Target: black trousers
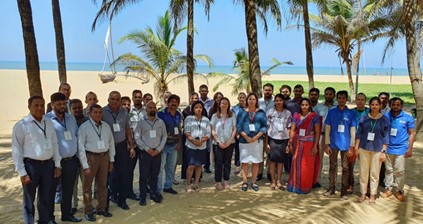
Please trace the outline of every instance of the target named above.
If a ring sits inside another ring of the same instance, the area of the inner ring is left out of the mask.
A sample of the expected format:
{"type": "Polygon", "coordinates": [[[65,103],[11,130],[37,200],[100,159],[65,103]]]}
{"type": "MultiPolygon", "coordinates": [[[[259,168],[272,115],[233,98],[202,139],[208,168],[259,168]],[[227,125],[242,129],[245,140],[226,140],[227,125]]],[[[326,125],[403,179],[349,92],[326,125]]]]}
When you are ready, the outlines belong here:
{"type": "Polygon", "coordinates": [[[217,145],[213,145],[213,149],[215,161],[215,181],[217,182],[221,182],[222,180],[222,172],[223,174],[223,179],[228,182],[230,175],[231,167],[231,163],[233,152],[235,145],[236,144],[231,144],[228,148],[222,149],[217,145]]]}
{"type": "Polygon", "coordinates": [[[122,204],[122,203],[126,202],[127,195],[129,191],[129,185],[127,184],[129,179],[130,168],[129,163],[130,165],[130,153],[127,145],[127,141],[123,141],[123,142],[116,144],[115,147],[116,154],[115,155],[114,169],[113,173],[109,178],[109,183],[112,182],[111,188],[112,194],[117,194],[118,198],[118,204],[122,204]]]}
{"type": "Polygon", "coordinates": [[[235,147],[234,145],[235,152],[235,156],[234,160],[235,166],[240,166],[240,159],[239,144],[239,140],[236,139],[235,142],[235,147]]]}
{"type": "Polygon", "coordinates": [[[35,210],[34,203],[37,191],[38,189],[37,202],[37,206],[38,214],[39,218],[38,223],[48,223],[51,218],[51,208],[54,207],[54,198],[51,197],[51,192],[56,190],[53,185],[54,173],[54,164],[53,160],[43,161],[43,162],[25,158],[24,161],[26,171],[32,182],[29,184],[23,186],[23,218],[25,224],[30,224],[34,223],[35,210]]]}
{"type": "Polygon", "coordinates": [[[140,179],[139,183],[140,191],[140,197],[142,198],[146,198],[147,194],[147,182],[150,187],[150,192],[157,192],[157,188],[158,176],[160,170],[161,162],[161,154],[159,154],[153,157],[149,155],[146,151],[142,150],[140,151],[139,160],[139,167],[140,179]]]}
{"type": "MultiPolygon", "coordinates": [[[[73,156],[74,157],[62,159],[61,164],[62,169],[61,170],[61,174],[60,178],[54,178],[54,187],[51,193],[52,200],[54,201],[56,191],[55,190],[60,182],[62,186],[62,193],[61,212],[62,218],[69,218],[70,214],[73,192],[73,185],[75,182],[77,176],[79,161],[77,157],[73,156]]],[[[54,220],[54,205],[52,205],[50,213],[52,218],[50,219],[54,220]]]]}
{"type": "Polygon", "coordinates": [[[210,169],[211,162],[210,159],[211,150],[210,149],[211,140],[209,140],[208,142],[207,140],[206,149],[206,153],[207,153],[206,157],[206,161],[204,165],[204,169],[210,169]]]}
{"type": "Polygon", "coordinates": [[[133,158],[129,158],[129,169],[128,184],[127,182],[128,188],[128,196],[134,194],[133,184],[134,176],[134,171],[139,157],[140,151],[141,150],[137,147],[135,148],[136,156],[133,158]]]}

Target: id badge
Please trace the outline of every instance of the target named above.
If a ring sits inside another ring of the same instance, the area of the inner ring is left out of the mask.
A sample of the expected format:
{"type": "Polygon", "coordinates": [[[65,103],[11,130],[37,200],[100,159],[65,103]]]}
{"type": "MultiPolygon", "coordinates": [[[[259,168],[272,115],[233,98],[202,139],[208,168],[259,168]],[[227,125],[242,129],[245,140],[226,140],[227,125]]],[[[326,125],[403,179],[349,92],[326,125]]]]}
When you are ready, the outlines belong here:
{"type": "Polygon", "coordinates": [[[119,123],[114,123],[113,126],[113,131],[115,132],[119,132],[121,130],[120,127],[119,123]]]}
{"type": "Polygon", "coordinates": [[[255,132],[256,131],[255,126],[254,124],[249,124],[249,131],[251,132],[255,132]]]}
{"type": "Polygon", "coordinates": [[[151,139],[157,138],[156,137],[156,130],[150,130],[149,133],[151,139]]]}
{"type": "Polygon", "coordinates": [[[179,128],[178,127],[174,127],[174,135],[178,135],[179,133],[179,128]]]}
{"type": "Polygon", "coordinates": [[[367,138],[367,140],[372,141],[374,141],[375,133],[373,133],[369,132],[367,138]]]}
{"type": "Polygon", "coordinates": [[[338,125],[338,132],[343,133],[345,132],[345,126],[343,125],[338,125]]]}
{"type": "Polygon", "coordinates": [[[391,128],[390,133],[391,136],[397,136],[397,130],[399,130],[395,128],[391,128]]]}
{"type": "Polygon", "coordinates": [[[65,140],[72,140],[72,136],[71,131],[66,131],[65,130],[64,135],[65,140]]]}
{"type": "Polygon", "coordinates": [[[49,139],[45,139],[44,145],[44,149],[48,150],[51,149],[52,149],[52,145],[50,140],[49,139]]]}
{"type": "Polygon", "coordinates": [[[283,124],[284,124],[282,121],[281,123],[277,123],[276,126],[278,132],[282,132],[283,130],[283,124]]]}
{"type": "Polygon", "coordinates": [[[306,130],[304,129],[300,129],[299,132],[300,137],[301,136],[305,136],[306,130]]]}
{"type": "Polygon", "coordinates": [[[105,144],[104,140],[98,140],[97,143],[97,148],[100,150],[102,150],[106,148],[105,145],[105,144]]]}

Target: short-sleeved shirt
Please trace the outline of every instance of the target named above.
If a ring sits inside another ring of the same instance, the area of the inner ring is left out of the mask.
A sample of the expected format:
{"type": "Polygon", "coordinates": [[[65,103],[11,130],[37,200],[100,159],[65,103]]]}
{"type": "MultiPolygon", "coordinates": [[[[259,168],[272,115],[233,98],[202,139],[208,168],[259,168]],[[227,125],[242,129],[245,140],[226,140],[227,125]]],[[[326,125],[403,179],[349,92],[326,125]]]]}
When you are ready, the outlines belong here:
{"type": "Polygon", "coordinates": [[[77,138],[78,127],[75,118],[71,115],[65,112],[63,121],[60,121],[57,117],[54,111],[51,111],[45,115],[46,118],[51,119],[52,123],[53,123],[56,134],[59,147],[59,152],[62,158],[66,158],[71,157],[77,154],[78,141],[77,138]]]}
{"type": "MultiPolygon", "coordinates": [[[[234,113],[231,117],[227,117],[227,115],[223,115],[219,118],[217,113],[216,113],[212,116],[211,123],[211,124],[216,132],[219,140],[223,143],[225,143],[229,140],[231,136],[233,131],[236,130],[236,117],[234,113]]],[[[213,138],[213,144],[217,144],[217,143],[213,138]]],[[[234,140],[230,143],[235,143],[235,139],[232,139],[234,140]]]]}
{"type": "Polygon", "coordinates": [[[266,112],[271,109],[275,107],[274,101],[274,97],[273,96],[268,100],[267,101],[264,97],[260,98],[258,104],[259,104],[259,108],[266,112]]]}
{"type": "Polygon", "coordinates": [[[167,134],[167,144],[175,143],[179,142],[182,124],[182,114],[178,111],[176,111],[174,116],[170,114],[167,107],[163,110],[158,112],[158,117],[163,120],[166,126],[167,134]]]}
{"type": "MultiPolygon", "coordinates": [[[[184,119],[184,133],[190,133],[193,138],[197,138],[201,139],[202,137],[207,136],[210,138],[211,134],[210,122],[208,118],[204,116],[203,116],[198,121],[194,115],[191,115],[184,119]]],[[[203,144],[199,147],[194,145],[191,141],[187,140],[186,139],[185,146],[186,146],[191,149],[197,149],[202,150],[206,149],[207,145],[207,142],[203,142],[203,144]]]]}
{"type": "MultiPolygon", "coordinates": [[[[331,126],[330,139],[330,147],[333,149],[337,149],[341,151],[345,151],[350,148],[351,136],[350,127],[356,127],[356,122],[355,115],[352,110],[346,107],[342,110],[338,107],[329,110],[324,124],[331,126]]],[[[325,133],[328,134],[330,133],[325,133]]]]}
{"type": "Polygon", "coordinates": [[[288,109],[291,113],[291,114],[300,113],[300,106],[298,100],[295,98],[293,98],[285,102],[285,104],[284,108],[288,109]]]}
{"type": "Polygon", "coordinates": [[[137,123],[144,118],[145,114],[145,109],[143,106],[142,108],[138,110],[135,106],[132,106],[130,110],[129,115],[130,125],[132,130],[135,130],[137,123]]]}
{"type": "MultiPolygon", "coordinates": [[[[337,103],[338,102],[334,101],[332,106],[330,107],[325,104],[325,102],[319,103],[313,108],[314,112],[315,112],[321,116],[323,120],[323,124],[325,124],[326,117],[330,109],[336,108],[337,107],[337,103]]],[[[322,133],[324,133],[325,129],[325,125],[323,125],[322,129],[322,133]]]]}
{"type": "Polygon", "coordinates": [[[358,126],[361,119],[363,117],[368,114],[370,110],[368,109],[370,108],[365,107],[364,110],[360,111],[359,111],[356,106],[356,108],[353,108],[352,110],[355,115],[356,123],[356,133],[358,130],[358,126]]]}
{"type": "Polygon", "coordinates": [[[409,136],[408,131],[414,129],[415,129],[415,123],[413,117],[403,111],[402,110],[398,116],[393,116],[391,112],[386,113],[385,116],[389,118],[390,122],[390,127],[389,142],[387,150],[387,154],[401,155],[405,155],[409,145],[408,142],[409,136]]]}
{"type": "Polygon", "coordinates": [[[105,106],[103,109],[103,116],[102,120],[109,124],[113,134],[115,144],[118,144],[126,140],[126,128],[130,128],[129,116],[127,110],[122,107],[121,106],[117,112],[112,112],[112,111],[109,106],[105,106]],[[119,125],[119,127],[116,126],[119,125]]]}
{"type": "Polygon", "coordinates": [[[376,119],[370,118],[370,114],[366,114],[361,120],[359,124],[358,131],[355,139],[360,139],[360,148],[370,151],[377,152],[381,151],[384,144],[389,145],[389,130],[390,122],[388,118],[384,116],[379,117],[381,118],[376,119]],[[374,133],[374,140],[368,140],[369,136],[369,133],[374,133]]]}
{"type": "MultiPolygon", "coordinates": [[[[250,137],[254,137],[256,135],[260,132],[264,134],[268,133],[267,132],[267,122],[266,113],[262,110],[260,109],[255,112],[250,113],[246,111],[245,110],[240,112],[239,117],[237,120],[237,125],[238,131],[239,133],[244,132],[250,137]],[[250,125],[254,126],[254,129],[250,129],[250,125]]],[[[247,142],[244,137],[240,136],[240,143],[247,143],[247,142]]]]}
{"type": "Polygon", "coordinates": [[[270,138],[280,140],[289,139],[289,128],[291,127],[292,121],[292,116],[289,110],[285,109],[284,110],[280,112],[273,108],[266,113],[267,119],[267,126],[268,128],[267,133],[270,138]]]}

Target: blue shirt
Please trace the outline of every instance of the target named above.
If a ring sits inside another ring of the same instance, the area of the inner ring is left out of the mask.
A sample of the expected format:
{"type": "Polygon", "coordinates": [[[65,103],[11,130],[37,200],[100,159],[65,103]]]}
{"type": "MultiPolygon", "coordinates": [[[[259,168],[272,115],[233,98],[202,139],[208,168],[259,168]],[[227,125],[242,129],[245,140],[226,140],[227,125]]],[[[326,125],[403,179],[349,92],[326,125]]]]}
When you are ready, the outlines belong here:
{"type": "Polygon", "coordinates": [[[352,110],[355,115],[356,123],[356,133],[358,130],[358,126],[361,119],[363,117],[368,114],[370,110],[368,109],[370,108],[365,107],[363,111],[359,111],[357,108],[353,108],[352,110]]]}
{"type": "Polygon", "coordinates": [[[238,117],[240,111],[244,110],[244,107],[240,107],[238,103],[237,105],[233,106],[231,110],[234,114],[238,117]]]}
{"type": "Polygon", "coordinates": [[[389,127],[390,123],[388,117],[382,116],[378,119],[369,118],[369,114],[366,114],[360,121],[356,137],[356,139],[360,139],[360,148],[370,151],[377,152],[381,152],[383,144],[389,145],[389,127]],[[370,132],[375,134],[373,141],[367,140],[370,132]]]}
{"type": "Polygon", "coordinates": [[[172,116],[169,112],[167,107],[163,110],[158,112],[158,117],[163,120],[166,126],[167,136],[168,136],[167,141],[167,143],[178,143],[179,141],[179,137],[181,133],[181,128],[182,116],[180,112],[176,111],[175,116],[172,116]],[[177,128],[179,132],[175,133],[175,132],[175,128],[177,128]]]}
{"type": "MultiPolygon", "coordinates": [[[[239,118],[237,119],[237,123],[238,133],[241,133],[243,130],[249,137],[253,137],[256,135],[260,132],[261,132],[266,135],[267,131],[267,119],[266,114],[263,110],[259,109],[260,110],[256,111],[254,115],[250,117],[250,115],[248,111],[242,110],[239,114],[239,118]],[[251,124],[255,125],[254,126],[255,131],[250,131],[249,125],[251,124]]],[[[241,135],[240,138],[240,143],[247,143],[247,141],[241,135]]]]}
{"type": "Polygon", "coordinates": [[[386,113],[385,112],[384,116],[388,117],[390,121],[390,127],[389,142],[387,150],[387,154],[401,155],[405,155],[408,148],[408,141],[409,137],[408,130],[415,129],[415,125],[413,117],[409,115],[402,111],[401,111],[399,115],[395,117],[390,113],[393,111],[386,113]],[[393,136],[392,129],[396,129],[396,135],[393,136]]]}
{"type": "Polygon", "coordinates": [[[50,119],[53,123],[56,134],[59,147],[59,153],[62,158],[66,158],[74,156],[77,152],[78,142],[77,136],[78,128],[77,122],[73,116],[67,113],[65,113],[63,121],[59,120],[54,112],[55,111],[51,111],[45,115],[45,118],[50,119]],[[65,134],[69,130],[70,139],[66,140],[65,134]]]}
{"type": "Polygon", "coordinates": [[[337,149],[341,151],[347,151],[350,147],[351,137],[350,128],[356,126],[356,122],[355,117],[353,111],[346,107],[341,111],[338,105],[336,108],[330,109],[326,118],[325,124],[331,126],[330,139],[330,148],[337,149]],[[344,125],[344,129],[342,133],[338,129],[339,125],[344,125]]]}

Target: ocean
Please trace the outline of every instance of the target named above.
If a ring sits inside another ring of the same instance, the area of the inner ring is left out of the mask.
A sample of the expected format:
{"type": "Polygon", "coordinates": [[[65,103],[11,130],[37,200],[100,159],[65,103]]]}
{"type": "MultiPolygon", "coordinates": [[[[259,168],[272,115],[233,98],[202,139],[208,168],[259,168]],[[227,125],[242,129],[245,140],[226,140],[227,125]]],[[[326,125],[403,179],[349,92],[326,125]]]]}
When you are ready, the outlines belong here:
{"type": "MultiPolygon", "coordinates": [[[[369,75],[388,76],[392,73],[393,76],[408,76],[408,70],[405,68],[393,68],[387,67],[385,68],[360,68],[359,75],[369,75]]],[[[67,70],[72,71],[101,71],[104,63],[96,63],[74,62],[67,62],[67,70]]],[[[196,71],[196,72],[200,73],[204,73],[217,72],[229,74],[235,74],[238,72],[231,67],[233,66],[215,66],[210,68],[206,65],[198,65],[196,71]]],[[[271,71],[272,74],[306,74],[306,67],[300,66],[295,66],[283,65],[276,68],[271,71]]],[[[13,61],[0,61],[0,69],[7,70],[26,70],[25,62],[13,61]]],[[[315,75],[341,75],[341,67],[315,67],[314,70],[315,75]]],[[[41,62],[40,64],[41,70],[57,70],[57,62],[41,62]]],[[[123,66],[118,65],[115,69],[119,72],[123,71],[123,66]]],[[[262,72],[269,68],[269,66],[261,66],[261,70],[262,72]]],[[[346,70],[344,67],[344,75],[346,75],[346,70]]],[[[106,68],[107,71],[107,65],[106,68]]]]}

